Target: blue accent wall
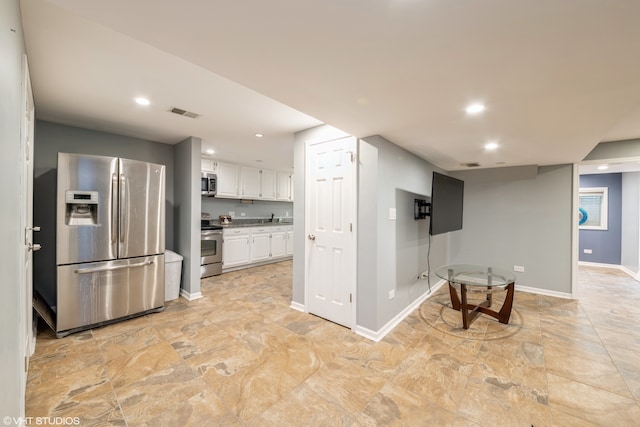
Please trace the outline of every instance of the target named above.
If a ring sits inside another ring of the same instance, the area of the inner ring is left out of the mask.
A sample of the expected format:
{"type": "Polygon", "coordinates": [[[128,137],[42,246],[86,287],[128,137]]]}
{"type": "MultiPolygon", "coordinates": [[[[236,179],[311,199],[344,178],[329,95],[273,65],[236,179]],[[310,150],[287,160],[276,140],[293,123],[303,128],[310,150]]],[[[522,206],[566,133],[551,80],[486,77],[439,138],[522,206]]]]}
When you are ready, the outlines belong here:
{"type": "Polygon", "coordinates": [[[608,187],[608,230],[579,230],[579,260],[588,262],[621,265],[621,233],[622,211],[622,173],[614,173],[610,174],[602,174],[580,175],[580,188],[608,187]],[[585,254],[583,249],[592,249],[592,254],[585,254]]]}

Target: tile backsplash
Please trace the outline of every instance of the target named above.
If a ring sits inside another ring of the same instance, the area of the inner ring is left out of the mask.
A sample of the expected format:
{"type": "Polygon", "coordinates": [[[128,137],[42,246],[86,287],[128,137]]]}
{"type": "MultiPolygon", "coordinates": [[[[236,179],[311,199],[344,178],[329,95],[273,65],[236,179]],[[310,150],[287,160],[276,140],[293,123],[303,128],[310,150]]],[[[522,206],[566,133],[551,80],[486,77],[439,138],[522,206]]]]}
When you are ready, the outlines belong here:
{"type": "Polygon", "coordinates": [[[212,198],[202,197],[202,212],[208,212],[214,220],[221,215],[232,215],[236,218],[270,218],[272,213],[277,218],[291,218],[293,215],[293,202],[283,202],[256,200],[251,203],[243,203],[239,200],[218,198],[212,198]]]}

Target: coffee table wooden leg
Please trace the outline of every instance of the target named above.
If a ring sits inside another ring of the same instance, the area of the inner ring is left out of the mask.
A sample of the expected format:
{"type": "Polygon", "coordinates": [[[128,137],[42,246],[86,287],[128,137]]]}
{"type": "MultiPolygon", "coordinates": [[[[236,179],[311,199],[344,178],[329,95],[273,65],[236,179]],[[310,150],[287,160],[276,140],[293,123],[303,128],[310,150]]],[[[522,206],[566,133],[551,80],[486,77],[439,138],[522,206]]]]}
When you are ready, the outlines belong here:
{"type": "Polygon", "coordinates": [[[512,309],[513,304],[514,292],[515,283],[513,282],[507,286],[507,294],[503,305],[499,313],[498,319],[500,323],[507,324],[509,323],[510,316],[512,309]]]}
{"type": "Polygon", "coordinates": [[[469,315],[467,302],[467,298],[466,285],[462,284],[461,285],[461,300],[462,298],[461,306],[463,325],[464,330],[469,328],[469,315]]]}
{"type": "Polygon", "coordinates": [[[455,310],[460,310],[460,301],[458,297],[457,293],[453,286],[452,287],[450,283],[449,286],[449,290],[452,307],[455,310]]]}

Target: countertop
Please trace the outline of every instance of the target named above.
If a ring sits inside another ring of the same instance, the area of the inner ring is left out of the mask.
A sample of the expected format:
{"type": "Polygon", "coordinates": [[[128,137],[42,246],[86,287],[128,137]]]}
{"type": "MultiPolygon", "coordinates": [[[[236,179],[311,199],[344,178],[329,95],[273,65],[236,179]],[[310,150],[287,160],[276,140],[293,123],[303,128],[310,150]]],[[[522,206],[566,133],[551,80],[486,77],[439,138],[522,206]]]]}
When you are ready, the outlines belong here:
{"type": "Polygon", "coordinates": [[[278,221],[277,219],[272,222],[269,218],[265,219],[235,219],[229,224],[222,224],[217,220],[211,220],[209,225],[220,226],[226,228],[256,227],[259,226],[288,226],[293,225],[293,220],[288,218],[284,220],[278,221]]]}

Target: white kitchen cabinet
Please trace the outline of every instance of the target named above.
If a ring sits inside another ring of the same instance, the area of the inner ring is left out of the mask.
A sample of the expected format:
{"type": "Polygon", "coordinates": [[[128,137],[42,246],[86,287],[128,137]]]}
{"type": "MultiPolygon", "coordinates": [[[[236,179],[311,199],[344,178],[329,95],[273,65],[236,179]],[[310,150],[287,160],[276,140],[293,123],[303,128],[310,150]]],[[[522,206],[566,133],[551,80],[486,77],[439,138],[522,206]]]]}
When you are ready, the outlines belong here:
{"type": "Polygon", "coordinates": [[[291,174],[283,172],[277,172],[276,183],[276,200],[283,201],[293,201],[292,175],[291,174]]]}
{"type": "Polygon", "coordinates": [[[240,170],[240,177],[241,187],[240,196],[245,199],[260,199],[261,183],[261,176],[260,169],[249,167],[242,166],[240,170]]]}
{"type": "Polygon", "coordinates": [[[292,256],[293,252],[293,226],[270,226],[231,228],[223,229],[223,271],[231,268],[235,270],[240,268],[277,261],[292,256]]]}
{"type": "Polygon", "coordinates": [[[240,179],[240,166],[232,164],[220,162],[217,162],[217,197],[238,198],[240,195],[239,189],[240,179]]]}
{"type": "Polygon", "coordinates": [[[286,236],[285,243],[286,244],[285,251],[285,256],[293,256],[293,246],[294,242],[293,237],[293,226],[289,226],[286,232],[286,236]]]}
{"type": "Polygon", "coordinates": [[[209,158],[201,158],[201,171],[211,173],[217,173],[217,161],[213,159],[209,158]]]}
{"type": "Polygon", "coordinates": [[[247,229],[223,229],[223,268],[227,268],[247,264],[250,262],[251,247],[250,242],[251,235],[247,229]]]}
{"type": "Polygon", "coordinates": [[[267,170],[263,169],[261,172],[261,185],[260,198],[266,200],[276,200],[276,172],[272,170],[267,170]]]}
{"type": "Polygon", "coordinates": [[[250,262],[258,262],[268,260],[270,257],[270,233],[268,229],[264,228],[258,228],[251,231],[251,245],[250,262]]]}
{"type": "Polygon", "coordinates": [[[271,258],[280,258],[286,256],[286,232],[284,227],[274,227],[271,233],[271,258]]]}

